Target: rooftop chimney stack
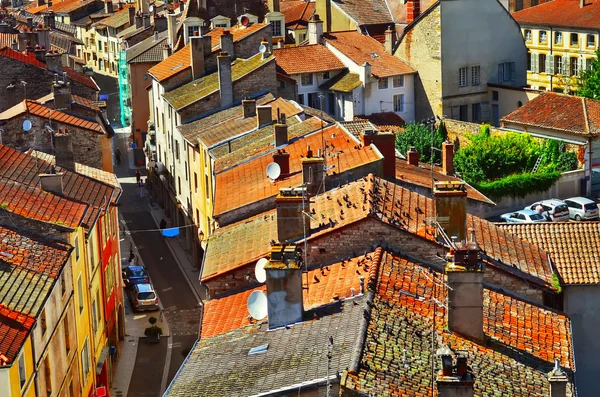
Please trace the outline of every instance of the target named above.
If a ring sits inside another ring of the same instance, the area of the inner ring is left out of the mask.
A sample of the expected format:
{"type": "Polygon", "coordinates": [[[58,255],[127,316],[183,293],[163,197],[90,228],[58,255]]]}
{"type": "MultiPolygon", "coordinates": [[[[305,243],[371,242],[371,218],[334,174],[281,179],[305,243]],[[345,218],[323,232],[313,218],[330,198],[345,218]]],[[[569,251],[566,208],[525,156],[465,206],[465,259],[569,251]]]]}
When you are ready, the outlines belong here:
{"type": "Polygon", "coordinates": [[[468,368],[466,353],[461,353],[456,356],[456,365],[453,365],[453,358],[454,352],[446,346],[444,346],[437,350],[436,355],[441,359],[441,370],[436,380],[439,397],[474,397],[474,376],[468,368]]]}
{"type": "Polygon", "coordinates": [[[306,184],[308,195],[312,197],[326,190],[324,185],[326,172],[325,171],[325,160],[322,156],[314,157],[310,147],[307,150],[307,156],[302,159],[302,166],[303,184],[306,184]]]}
{"type": "Polygon", "coordinates": [[[406,3],[406,11],[407,9],[406,16],[406,23],[409,24],[413,22],[420,14],[420,0],[408,0],[406,3]]]}
{"type": "Polygon", "coordinates": [[[143,17],[140,11],[135,14],[135,27],[136,29],[140,29],[143,25],[143,17]]]}
{"type": "Polygon", "coordinates": [[[256,115],[257,110],[256,101],[255,99],[244,99],[242,102],[243,114],[243,118],[255,117],[256,115]]]}
{"type": "Polygon", "coordinates": [[[54,173],[52,174],[40,174],[39,177],[42,190],[59,196],[63,196],[63,173],[54,173]]]}
{"type": "Polygon", "coordinates": [[[46,27],[54,29],[55,27],[55,15],[53,11],[50,11],[43,15],[44,24],[46,27]]]}
{"type": "Polygon", "coordinates": [[[37,44],[34,50],[36,60],[43,63],[44,61],[45,63],[45,54],[46,50],[40,46],[38,45],[37,44]]]}
{"type": "Polygon", "coordinates": [[[163,47],[163,60],[168,58],[171,54],[171,49],[168,44],[165,44],[163,47]]]}
{"type": "Polygon", "coordinates": [[[230,107],[233,103],[233,86],[232,77],[231,56],[226,52],[222,52],[217,56],[219,82],[220,104],[221,108],[226,108],[230,107]]]}
{"type": "Polygon", "coordinates": [[[75,164],[73,150],[72,139],[72,135],[68,133],[66,129],[65,129],[64,133],[60,133],[54,134],[54,144],[55,158],[56,166],[64,168],[64,169],[73,170],[75,169],[75,164]]]}
{"type": "Polygon", "coordinates": [[[148,14],[143,14],[142,17],[142,24],[145,29],[151,26],[151,22],[150,17],[148,14]]]}
{"type": "Polygon", "coordinates": [[[58,74],[62,74],[62,66],[61,55],[57,52],[48,52],[45,57],[47,70],[58,74]]]}
{"type": "Polygon", "coordinates": [[[284,145],[288,143],[288,128],[287,124],[278,123],[276,124],[275,125],[275,147],[280,147],[278,146],[284,145]]]}
{"type": "Polygon", "coordinates": [[[280,173],[280,177],[282,178],[288,176],[290,173],[290,164],[289,160],[290,154],[286,152],[284,151],[286,150],[277,150],[277,152],[273,153],[273,162],[277,163],[279,166],[281,171],[280,173]]]}
{"type": "Polygon", "coordinates": [[[441,182],[435,182],[434,189],[434,195],[436,210],[436,219],[443,229],[448,238],[455,238],[460,242],[465,241],[467,237],[466,232],[466,218],[467,196],[466,187],[464,182],[454,181],[445,181],[441,182]]]}
{"type": "Polygon", "coordinates": [[[306,197],[302,198],[306,193],[306,188],[300,187],[298,188],[281,188],[279,193],[275,200],[276,204],[277,218],[277,225],[278,241],[283,242],[297,240],[309,235],[310,233],[310,219],[304,219],[304,212],[309,211],[309,201],[306,197]]]}
{"type": "Polygon", "coordinates": [[[225,30],[221,36],[220,37],[220,43],[221,51],[226,52],[233,58],[235,58],[234,53],[234,49],[233,36],[230,32],[229,30],[225,30]]]}
{"type": "Polygon", "coordinates": [[[190,39],[190,62],[192,73],[192,79],[195,80],[203,76],[205,72],[204,43],[202,37],[198,36],[191,36],[190,39]]]}
{"type": "MultiPolygon", "coordinates": [[[[396,171],[395,170],[395,158],[396,154],[395,147],[395,134],[391,132],[381,132],[371,129],[364,129],[361,135],[363,145],[366,146],[373,144],[383,156],[383,176],[386,178],[395,178],[396,171]]],[[[342,171],[338,170],[338,175],[342,171]]]]}
{"type": "Polygon", "coordinates": [[[27,17],[26,19],[27,27],[29,28],[33,28],[33,17],[27,17]]]}
{"type": "Polygon", "coordinates": [[[172,49],[173,48],[174,48],[176,40],[177,24],[177,19],[179,15],[177,14],[172,13],[168,13],[167,16],[167,23],[168,39],[168,43],[172,49]]]}
{"type": "Polygon", "coordinates": [[[109,14],[113,13],[113,5],[112,0],[105,0],[105,5],[104,10],[106,14],[109,14]]]}
{"type": "Polygon", "coordinates": [[[135,17],[136,15],[136,11],[134,7],[130,7],[128,10],[128,14],[129,24],[130,26],[134,26],[136,23],[135,17]]]}
{"type": "Polygon", "coordinates": [[[319,44],[321,40],[323,33],[323,22],[320,18],[318,14],[314,14],[310,19],[308,23],[308,39],[310,45],[319,44]]]}
{"type": "Polygon", "coordinates": [[[268,125],[272,124],[273,120],[272,115],[272,107],[269,105],[265,105],[263,106],[257,106],[256,109],[257,124],[257,128],[261,128],[267,125],[268,125]]]}
{"type": "Polygon", "coordinates": [[[281,245],[276,245],[272,247],[271,258],[264,268],[266,273],[266,281],[269,329],[275,329],[303,321],[303,297],[302,274],[303,265],[299,248],[294,244],[285,246],[281,245]]]}
{"type": "Polygon", "coordinates": [[[566,374],[560,366],[560,361],[557,357],[555,360],[555,365],[552,371],[548,374],[548,378],[550,385],[550,397],[566,397],[567,393],[567,388],[568,378],[566,374]]]}
{"type": "Polygon", "coordinates": [[[450,176],[454,175],[454,146],[452,142],[445,141],[442,145],[442,161],[443,173],[450,176]]]}
{"type": "Polygon", "coordinates": [[[393,33],[392,26],[389,26],[387,30],[385,32],[385,40],[384,44],[385,50],[388,54],[393,55],[393,33]]]}
{"type": "Polygon", "coordinates": [[[268,7],[271,12],[280,12],[280,4],[279,0],[268,0],[268,7]]]}
{"type": "Polygon", "coordinates": [[[419,164],[419,153],[416,149],[415,147],[410,147],[409,151],[407,153],[407,160],[408,164],[414,166],[418,166],[419,164]]]}
{"type": "Polygon", "coordinates": [[[580,8],[583,8],[585,5],[585,0],[580,0],[580,8]]]}
{"type": "Polygon", "coordinates": [[[52,90],[54,98],[54,105],[56,109],[65,109],[66,111],[70,111],[72,102],[71,87],[69,82],[62,82],[58,83],[53,83],[52,90]]]}

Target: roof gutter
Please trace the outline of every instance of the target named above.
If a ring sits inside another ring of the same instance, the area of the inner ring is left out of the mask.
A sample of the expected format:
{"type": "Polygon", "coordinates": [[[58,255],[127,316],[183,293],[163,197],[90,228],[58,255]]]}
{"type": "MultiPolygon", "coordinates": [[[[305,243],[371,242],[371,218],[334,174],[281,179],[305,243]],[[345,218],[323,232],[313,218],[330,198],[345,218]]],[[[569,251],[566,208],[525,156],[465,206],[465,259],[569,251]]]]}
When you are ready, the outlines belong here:
{"type": "Polygon", "coordinates": [[[262,397],[271,396],[269,397],[286,396],[291,392],[295,393],[301,390],[311,389],[322,386],[326,386],[328,383],[332,383],[339,384],[339,373],[321,378],[315,379],[311,381],[304,382],[292,385],[278,389],[257,394],[250,395],[249,397],[262,397]]]}

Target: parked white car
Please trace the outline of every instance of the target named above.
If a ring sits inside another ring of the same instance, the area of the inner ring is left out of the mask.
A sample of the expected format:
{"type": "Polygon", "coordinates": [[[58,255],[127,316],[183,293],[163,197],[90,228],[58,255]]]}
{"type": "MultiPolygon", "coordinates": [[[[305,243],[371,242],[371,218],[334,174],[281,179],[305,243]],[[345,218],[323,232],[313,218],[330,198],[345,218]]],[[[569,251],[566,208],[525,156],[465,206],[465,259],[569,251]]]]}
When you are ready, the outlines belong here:
{"type": "Polygon", "coordinates": [[[503,221],[511,223],[526,223],[541,222],[545,222],[545,218],[540,214],[534,211],[530,210],[520,210],[518,211],[504,214],[500,216],[503,221]]]}
{"type": "Polygon", "coordinates": [[[555,199],[549,199],[533,203],[533,204],[524,208],[527,210],[531,210],[539,213],[545,217],[547,221],[558,222],[569,222],[569,209],[563,200],[555,199]],[[538,206],[541,206],[541,210],[542,211],[538,210],[538,206]]]}
{"type": "Polygon", "coordinates": [[[594,220],[599,218],[599,212],[598,205],[593,201],[584,197],[575,197],[564,200],[565,204],[568,206],[570,219],[573,219],[577,221],[588,220],[594,220]]]}

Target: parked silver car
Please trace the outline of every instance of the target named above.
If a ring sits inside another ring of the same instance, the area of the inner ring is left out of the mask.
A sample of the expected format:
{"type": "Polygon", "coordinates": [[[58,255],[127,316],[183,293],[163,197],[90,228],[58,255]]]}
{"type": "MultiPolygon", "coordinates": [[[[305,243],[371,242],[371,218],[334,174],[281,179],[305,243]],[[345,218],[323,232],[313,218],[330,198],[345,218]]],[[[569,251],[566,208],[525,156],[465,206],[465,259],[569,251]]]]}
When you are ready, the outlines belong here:
{"type": "Polygon", "coordinates": [[[533,204],[524,208],[527,210],[531,210],[539,213],[545,217],[547,221],[558,222],[569,222],[569,210],[567,206],[564,201],[556,199],[549,199],[533,203],[533,204]]]}
{"type": "Polygon", "coordinates": [[[568,206],[570,219],[573,219],[577,221],[598,219],[599,213],[598,205],[593,201],[584,197],[575,197],[564,200],[565,204],[568,206]]]}
{"type": "Polygon", "coordinates": [[[159,310],[159,303],[158,298],[151,284],[145,283],[141,283],[139,284],[134,284],[130,290],[129,289],[129,294],[131,301],[132,306],[135,311],[154,310],[159,310]]]}
{"type": "Polygon", "coordinates": [[[526,223],[541,222],[545,222],[545,218],[540,214],[534,211],[530,210],[520,210],[518,211],[504,214],[500,216],[503,221],[511,223],[526,223]]]}

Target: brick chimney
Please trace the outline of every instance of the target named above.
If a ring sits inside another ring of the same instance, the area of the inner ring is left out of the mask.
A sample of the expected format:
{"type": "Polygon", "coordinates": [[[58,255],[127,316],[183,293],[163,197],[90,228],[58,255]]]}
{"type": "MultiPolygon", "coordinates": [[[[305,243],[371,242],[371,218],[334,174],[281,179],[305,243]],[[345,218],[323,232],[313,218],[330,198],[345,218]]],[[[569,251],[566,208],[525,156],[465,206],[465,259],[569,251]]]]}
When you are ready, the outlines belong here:
{"type": "Polygon", "coordinates": [[[168,58],[171,54],[171,49],[168,44],[165,44],[163,47],[163,60],[168,58]]]}
{"type": "Polygon", "coordinates": [[[314,14],[310,19],[308,23],[308,40],[311,45],[320,43],[323,33],[323,22],[320,18],[318,14],[314,14]]]}
{"type": "Polygon", "coordinates": [[[275,134],[275,147],[280,147],[278,146],[284,145],[288,143],[288,128],[287,124],[277,123],[275,126],[274,130],[275,134]]]}
{"type": "Polygon", "coordinates": [[[177,14],[172,13],[168,13],[167,15],[167,19],[168,43],[171,47],[172,49],[175,45],[176,39],[177,39],[176,35],[177,29],[177,19],[179,15],[177,14]]]}
{"type": "Polygon", "coordinates": [[[548,374],[548,378],[550,385],[550,397],[566,397],[567,393],[567,388],[568,378],[566,374],[562,369],[558,358],[555,358],[555,365],[552,371],[548,374]]]}
{"type": "Polygon", "coordinates": [[[257,111],[256,100],[252,99],[245,99],[242,101],[243,117],[244,118],[255,117],[257,111]]]}
{"type": "Polygon", "coordinates": [[[54,29],[55,27],[55,15],[53,11],[49,11],[43,15],[43,18],[44,24],[46,27],[54,29]]]}
{"type": "Polygon", "coordinates": [[[46,53],[45,59],[46,61],[46,66],[49,71],[59,74],[62,74],[62,65],[61,56],[58,52],[52,51],[46,53]]]}
{"type": "Polygon", "coordinates": [[[454,175],[454,146],[452,142],[445,141],[442,145],[442,161],[443,173],[450,176],[454,175]]]}
{"type": "Polygon", "coordinates": [[[271,125],[273,121],[272,116],[272,107],[268,105],[263,105],[265,106],[257,106],[256,108],[257,128],[261,128],[267,125],[271,125]]]}
{"type": "Polygon", "coordinates": [[[325,166],[325,159],[320,156],[314,157],[310,147],[308,147],[306,157],[302,158],[302,167],[303,183],[306,184],[308,195],[312,197],[325,191],[324,180],[326,175],[325,166]]]}
{"type": "Polygon", "coordinates": [[[233,88],[232,75],[231,56],[226,52],[222,52],[217,56],[219,82],[220,104],[221,108],[226,108],[230,107],[233,103],[233,88]]]}
{"type": "Polygon", "coordinates": [[[154,30],[159,33],[167,30],[167,21],[166,17],[157,15],[155,16],[154,17],[154,30]]]}
{"type": "Polygon", "coordinates": [[[26,20],[27,27],[31,29],[33,28],[33,17],[27,17],[26,20]]]}
{"type": "Polygon", "coordinates": [[[420,0],[408,0],[406,3],[406,23],[409,24],[413,22],[420,14],[420,0]]]}
{"type": "Polygon", "coordinates": [[[58,133],[54,134],[54,141],[55,161],[57,166],[70,170],[75,170],[75,165],[72,141],[72,136],[65,128],[64,133],[58,133]]]}
{"type": "Polygon", "coordinates": [[[301,253],[300,249],[294,244],[285,246],[281,245],[276,245],[272,247],[270,260],[264,267],[266,274],[267,301],[269,329],[274,329],[301,322],[303,318],[303,294],[302,271],[303,267],[301,253]]]}
{"type": "Polygon", "coordinates": [[[128,17],[130,27],[135,25],[135,18],[136,12],[135,7],[130,7],[128,10],[128,17]]]}
{"type": "Polygon", "coordinates": [[[220,37],[220,43],[221,51],[226,52],[233,58],[235,57],[234,54],[234,49],[233,36],[230,32],[229,30],[225,30],[221,36],[220,37]]]}
{"type": "Polygon", "coordinates": [[[199,36],[191,36],[190,39],[190,63],[192,71],[192,79],[195,80],[205,75],[204,42],[203,38],[199,36]]]}
{"type": "Polygon", "coordinates": [[[303,198],[307,188],[298,187],[300,188],[281,188],[279,193],[275,200],[276,204],[277,218],[277,226],[278,240],[281,242],[297,240],[309,235],[310,233],[310,219],[305,219],[303,212],[309,211],[309,202],[308,197],[303,198]]]}
{"type": "Polygon", "coordinates": [[[277,150],[277,152],[273,153],[273,162],[277,163],[280,167],[281,173],[280,172],[280,177],[284,177],[290,174],[290,163],[289,159],[290,155],[289,153],[285,152],[285,150],[277,150]]]}
{"type": "Polygon", "coordinates": [[[434,189],[434,195],[436,210],[436,220],[441,226],[448,237],[451,238],[455,237],[459,241],[466,241],[466,219],[467,197],[466,187],[464,182],[452,181],[444,181],[442,182],[435,182],[434,189]]]}
{"type": "Polygon", "coordinates": [[[59,196],[63,196],[63,173],[54,173],[52,174],[40,174],[39,177],[42,190],[59,196]]]}
{"type": "Polygon", "coordinates": [[[385,39],[384,46],[385,50],[388,54],[393,55],[393,33],[392,26],[389,26],[387,30],[385,32],[385,39]]]}
{"type": "Polygon", "coordinates": [[[54,104],[55,108],[60,109],[64,109],[70,112],[72,104],[72,96],[70,84],[69,82],[55,82],[52,87],[52,90],[54,98],[54,104]]]}
{"type": "Polygon", "coordinates": [[[109,14],[113,13],[113,5],[112,0],[105,0],[104,8],[104,12],[107,14],[109,14]]]}
{"type": "Polygon", "coordinates": [[[456,355],[456,366],[453,362],[454,352],[446,346],[444,346],[437,350],[436,355],[440,358],[441,364],[441,370],[436,380],[439,397],[474,397],[474,382],[475,378],[472,372],[468,368],[466,352],[461,352],[456,355]]]}
{"type": "Polygon", "coordinates": [[[413,166],[418,166],[419,164],[419,152],[417,151],[415,147],[410,147],[409,151],[407,153],[407,163],[413,166]]]}
{"type": "Polygon", "coordinates": [[[143,25],[143,16],[141,12],[137,12],[135,15],[135,27],[136,29],[140,29],[143,25]]]}
{"type": "Polygon", "coordinates": [[[447,263],[445,269],[447,275],[448,297],[447,321],[449,330],[479,341],[484,341],[483,322],[483,285],[484,265],[480,258],[480,249],[474,241],[457,242],[456,247],[447,254],[447,263]]]}
{"type": "Polygon", "coordinates": [[[383,175],[387,178],[395,178],[396,171],[395,170],[395,134],[391,132],[379,132],[372,129],[364,129],[361,135],[361,137],[364,147],[373,144],[383,156],[383,175]]]}
{"type": "Polygon", "coordinates": [[[46,50],[40,46],[38,45],[36,45],[34,51],[36,60],[43,63],[45,62],[45,54],[46,50]]]}

